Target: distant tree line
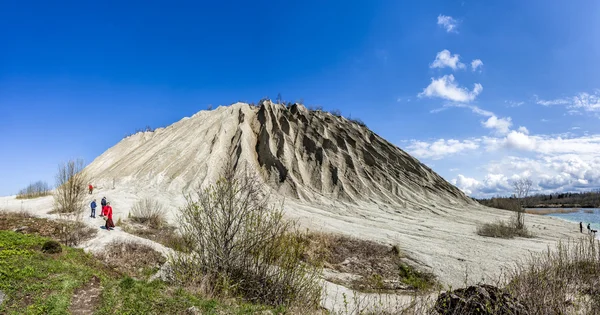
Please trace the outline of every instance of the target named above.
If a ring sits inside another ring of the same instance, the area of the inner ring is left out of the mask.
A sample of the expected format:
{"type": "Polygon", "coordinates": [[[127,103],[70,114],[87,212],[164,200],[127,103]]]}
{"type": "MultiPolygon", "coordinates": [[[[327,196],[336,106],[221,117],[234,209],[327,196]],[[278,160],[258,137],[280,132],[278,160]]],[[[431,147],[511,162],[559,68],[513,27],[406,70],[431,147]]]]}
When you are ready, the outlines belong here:
{"type": "Polygon", "coordinates": [[[18,199],[28,199],[46,196],[50,194],[51,187],[44,181],[38,181],[28,185],[27,187],[19,191],[16,197],[18,199]]]}
{"type": "MultiPolygon", "coordinates": [[[[533,208],[553,208],[557,207],[566,208],[570,208],[574,207],[581,208],[600,208],[600,189],[584,192],[551,193],[553,194],[537,194],[526,197],[520,200],[524,207],[533,208]]],[[[509,210],[513,210],[515,206],[515,201],[519,201],[515,195],[508,197],[493,197],[489,199],[474,199],[479,203],[486,206],[491,207],[509,210]]]]}

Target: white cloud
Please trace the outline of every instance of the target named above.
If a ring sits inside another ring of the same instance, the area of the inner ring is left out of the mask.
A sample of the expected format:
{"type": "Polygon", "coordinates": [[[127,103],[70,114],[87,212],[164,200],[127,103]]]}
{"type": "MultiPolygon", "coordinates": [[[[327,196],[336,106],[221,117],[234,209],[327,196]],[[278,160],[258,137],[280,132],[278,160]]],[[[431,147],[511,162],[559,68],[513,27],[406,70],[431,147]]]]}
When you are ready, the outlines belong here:
{"type": "MultiPolygon", "coordinates": [[[[489,197],[497,195],[510,195],[512,190],[509,183],[513,180],[526,177],[531,178],[534,183],[533,193],[540,192],[592,190],[600,188],[600,135],[575,137],[571,134],[563,135],[528,135],[524,127],[517,131],[510,131],[505,137],[486,137],[469,139],[469,143],[474,143],[478,147],[462,151],[470,153],[460,160],[473,166],[465,171],[474,173],[468,174],[462,172],[452,176],[451,182],[468,194],[477,197],[489,197]],[[490,147],[492,152],[485,153],[490,147]],[[471,156],[473,161],[468,161],[471,156]]],[[[430,147],[435,141],[431,143],[421,142],[420,147],[430,147]]],[[[450,165],[440,162],[444,170],[448,170],[450,165]]],[[[450,155],[441,155],[438,159],[446,157],[450,155]]],[[[460,139],[454,142],[461,143],[460,139]]]]}
{"type": "Polygon", "coordinates": [[[524,126],[520,126],[518,129],[518,131],[525,134],[529,134],[529,130],[525,127],[524,126]]]}
{"type": "Polygon", "coordinates": [[[509,132],[504,140],[505,146],[509,148],[532,151],[536,148],[536,142],[534,138],[530,137],[525,133],[518,131],[513,131],[509,132]]]}
{"type": "Polygon", "coordinates": [[[551,100],[543,100],[538,98],[537,95],[533,95],[536,99],[536,104],[543,105],[543,106],[558,105],[562,105],[569,104],[570,102],[568,99],[562,98],[551,100]]]}
{"type": "Polygon", "coordinates": [[[461,87],[456,83],[453,75],[446,75],[436,79],[432,78],[430,85],[424,88],[423,92],[419,93],[417,97],[436,97],[458,102],[468,102],[472,101],[480,94],[483,89],[482,85],[478,83],[475,84],[473,90],[471,91],[461,87]]]}
{"type": "Polygon", "coordinates": [[[457,54],[452,55],[449,50],[445,49],[437,53],[435,60],[430,64],[430,68],[441,68],[448,67],[454,70],[459,69],[464,69],[465,65],[459,61],[460,56],[457,54]]]}
{"type": "Polygon", "coordinates": [[[419,141],[413,141],[407,148],[412,155],[418,158],[425,158],[435,160],[439,159],[462,152],[463,151],[478,149],[479,145],[476,141],[467,140],[461,141],[450,139],[449,140],[441,139],[437,140],[437,141],[430,143],[419,141]]]}
{"type": "Polygon", "coordinates": [[[565,105],[568,110],[569,108],[568,114],[578,114],[582,110],[588,112],[600,113],[600,90],[596,90],[592,94],[584,92],[578,94],[574,96],[565,98],[559,98],[551,100],[544,100],[540,99],[537,95],[534,95],[537,104],[546,106],[557,105],[565,105]]]}
{"type": "Polygon", "coordinates": [[[446,16],[440,14],[437,19],[437,24],[445,28],[448,33],[453,32],[457,33],[456,29],[458,25],[458,24],[457,20],[456,20],[450,16],[446,16]]]}
{"type": "Polygon", "coordinates": [[[466,108],[470,109],[473,113],[489,118],[486,120],[481,122],[482,126],[486,128],[495,130],[497,134],[505,134],[509,132],[512,125],[512,121],[511,117],[500,118],[492,112],[485,110],[473,105],[457,103],[444,104],[443,107],[431,110],[430,113],[437,113],[447,109],[451,107],[466,108]]]}
{"type": "Polygon", "coordinates": [[[506,103],[508,107],[518,107],[525,104],[525,102],[521,101],[505,101],[505,103],[506,103]]]}
{"type": "Polygon", "coordinates": [[[493,115],[483,122],[482,123],[483,126],[489,129],[495,129],[498,133],[503,134],[504,134],[508,133],[512,124],[511,119],[510,117],[504,118],[498,118],[497,116],[493,115]]]}
{"type": "Polygon", "coordinates": [[[483,63],[480,59],[476,59],[471,62],[472,71],[476,71],[477,69],[478,68],[479,68],[483,66],[483,63]]]}
{"type": "Polygon", "coordinates": [[[600,112],[600,94],[597,90],[594,94],[581,93],[573,98],[573,102],[569,108],[583,109],[584,111],[591,112],[600,112]]]}

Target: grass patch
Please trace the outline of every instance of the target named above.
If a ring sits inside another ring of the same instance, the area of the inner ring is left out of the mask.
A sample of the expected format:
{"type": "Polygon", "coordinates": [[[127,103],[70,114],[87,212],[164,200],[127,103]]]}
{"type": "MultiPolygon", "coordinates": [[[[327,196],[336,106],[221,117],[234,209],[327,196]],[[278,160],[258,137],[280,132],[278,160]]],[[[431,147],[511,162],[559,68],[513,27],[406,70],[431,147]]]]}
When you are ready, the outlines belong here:
{"type": "Polygon", "coordinates": [[[108,249],[94,255],[105,263],[111,268],[131,277],[141,279],[146,279],[157,271],[166,261],[162,254],[155,250],[151,247],[143,244],[125,241],[115,240],[106,245],[108,249]]]}
{"type": "Polygon", "coordinates": [[[501,238],[510,239],[516,237],[521,237],[530,238],[534,236],[525,228],[519,229],[513,222],[497,221],[493,223],[486,223],[482,225],[477,227],[477,234],[481,236],[501,238]]]}
{"type": "Polygon", "coordinates": [[[163,205],[159,202],[153,199],[149,198],[145,198],[140,200],[134,204],[129,214],[131,222],[134,222],[146,225],[154,229],[160,229],[166,222],[164,215],[164,209],[163,205]]]}
{"type": "Polygon", "coordinates": [[[332,276],[326,276],[327,280],[364,292],[392,292],[409,290],[416,291],[428,291],[437,287],[437,283],[433,274],[421,271],[405,263],[403,259],[406,258],[398,246],[390,246],[371,241],[363,240],[346,236],[322,233],[308,233],[305,238],[306,245],[303,260],[315,266],[334,270],[340,273],[353,275],[351,279],[332,276]]]}
{"type": "Polygon", "coordinates": [[[516,265],[508,276],[510,280],[506,288],[513,296],[517,296],[528,308],[532,314],[600,314],[600,243],[592,237],[585,237],[578,240],[565,243],[559,243],[555,250],[549,250],[545,253],[533,255],[516,265]]]}
{"type": "Polygon", "coordinates": [[[148,239],[161,244],[164,246],[177,250],[181,250],[184,241],[182,237],[176,231],[175,227],[168,225],[164,224],[159,228],[153,228],[145,225],[128,222],[124,222],[121,226],[122,230],[128,233],[144,238],[148,239]]]}
{"type": "Polygon", "coordinates": [[[36,217],[25,211],[18,212],[0,211],[0,230],[15,230],[27,234],[33,234],[45,237],[56,238],[61,238],[62,242],[66,227],[71,231],[77,232],[77,243],[91,239],[97,234],[97,230],[88,226],[81,222],[76,222],[61,220],[53,220],[36,217]]]}
{"type": "Polygon", "coordinates": [[[6,299],[0,307],[0,314],[69,314],[74,293],[95,279],[99,279],[100,289],[99,296],[91,299],[96,314],[185,314],[189,308],[194,307],[203,314],[250,314],[270,309],[273,313],[282,313],[285,309],[273,309],[265,306],[249,304],[237,300],[221,301],[201,297],[186,289],[174,286],[158,280],[151,282],[130,278],[108,267],[95,257],[78,249],[63,246],[62,253],[53,255],[41,253],[40,248],[49,239],[36,235],[29,235],[8,231],[0,231],[0,290],[6,294],[6,299]]]}
{"type": "Polygon", "coordinates": [[[525,213],[532,214],[543,215],[561,213],[574,213],[579,211],[579,209],[575,209],[571,208],[567,209],[555,208],[551,208],[549,209],[525,209],[525,213]]]}

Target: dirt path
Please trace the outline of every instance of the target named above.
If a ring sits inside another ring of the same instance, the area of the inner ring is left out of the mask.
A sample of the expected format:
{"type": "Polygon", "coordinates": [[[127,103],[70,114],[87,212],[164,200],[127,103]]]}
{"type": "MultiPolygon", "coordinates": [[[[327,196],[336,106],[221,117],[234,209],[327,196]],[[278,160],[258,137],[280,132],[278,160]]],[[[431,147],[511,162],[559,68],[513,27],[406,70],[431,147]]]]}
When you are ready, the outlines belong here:
{"type": "Polygon", "coordinates": [[[70,309],[70,313],[76,315],[84,315],[93,314],[96,308],[100,301],[100,295],[102,290],[100,280],[97,276],[93,276],[88,283],[77,289],[72,297],[70,309]]]}

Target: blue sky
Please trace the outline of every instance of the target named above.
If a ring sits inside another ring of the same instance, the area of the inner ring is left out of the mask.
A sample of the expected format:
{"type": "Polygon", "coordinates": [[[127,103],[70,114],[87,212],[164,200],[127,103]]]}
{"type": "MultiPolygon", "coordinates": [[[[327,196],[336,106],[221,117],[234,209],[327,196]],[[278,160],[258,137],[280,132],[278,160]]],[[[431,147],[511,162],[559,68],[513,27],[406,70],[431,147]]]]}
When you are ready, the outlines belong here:
{"type": "Polygon", "coordinates": [[[260,1],[244,2],[114,1],[92,2],[0,1],[0,147],[0,195],[13,194],[34,180],[45,180],[51,183],[58,164],[70,158],[82,158],[88,163],[137,128],[165,126],[207,107],[282,95],[288,101],[302,100],[308,105],[341,110],[344,115],[361,118],[372,130],[410,153],[474,197],[510,193],[510,180],[530,176],[539,192],[600,188],[600,37],[600,1],[452,1],[260,1]]]}

